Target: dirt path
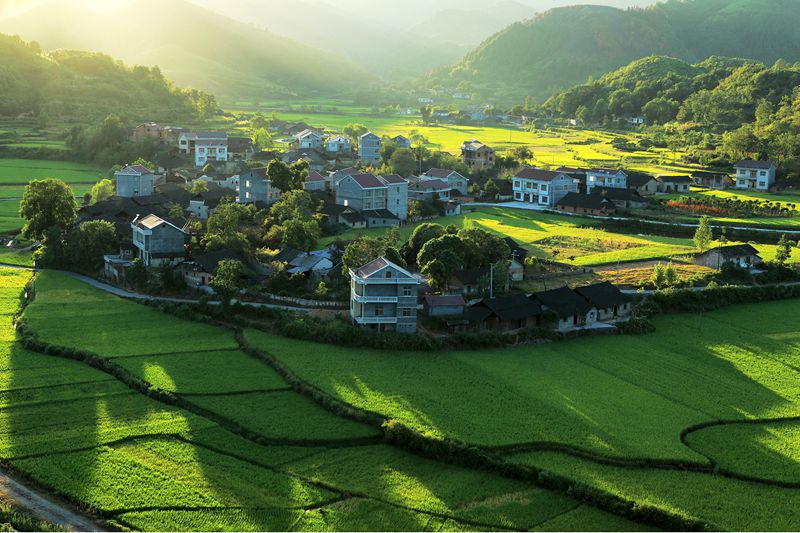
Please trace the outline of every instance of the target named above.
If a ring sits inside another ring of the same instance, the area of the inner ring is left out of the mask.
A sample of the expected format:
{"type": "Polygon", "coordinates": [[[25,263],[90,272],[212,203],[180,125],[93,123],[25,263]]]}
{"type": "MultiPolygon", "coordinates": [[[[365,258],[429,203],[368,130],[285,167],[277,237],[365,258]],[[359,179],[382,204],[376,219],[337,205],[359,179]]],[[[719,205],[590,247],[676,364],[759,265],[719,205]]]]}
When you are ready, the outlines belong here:
{"type": "Polygon", "coordinates": [[[73,531],[105,531],[108,529],[79,514],[70,506],[27,486],[8,475],[4,470],[0,469],[0,497],[32,515],[73,531]]]}

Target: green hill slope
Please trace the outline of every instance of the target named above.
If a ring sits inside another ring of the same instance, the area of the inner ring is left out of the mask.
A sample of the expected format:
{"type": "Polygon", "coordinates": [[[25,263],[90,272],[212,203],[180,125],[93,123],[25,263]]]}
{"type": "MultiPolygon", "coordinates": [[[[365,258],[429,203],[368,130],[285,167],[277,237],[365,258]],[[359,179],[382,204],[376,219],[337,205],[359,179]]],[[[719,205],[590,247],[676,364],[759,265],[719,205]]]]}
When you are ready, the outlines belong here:
{"type": "Polygon", "coordinates": [[[656,54],[671,56],[695,63],[713,55],[749,58],[770,63],[780,58],[791,60],[800,59],[800,32],[795,31],[800,21],[800,2],[788,0],[670,0],[645,9],[620,9],[596,6],[576,6],[554,9],[528,21],[512,25],[486,41],[453,67],[435,72],[428,79],[431,85],[455,86],[466,79],[478,92],[493,93],[499,98],[515,99],[529,95],[543,99],[556,90],[580,83],[643,57],[656,54]]]}
{"type": "Polygon", "coordinates": [[[59,51],[43,55],[36,43],[28,44],[17,37],[0,34],[0,116],[10,117],[31,116],[39,118],[44,122],[57,121],[74,125],[94,122],[112,113],[117,113],[132,121],[197,119],[203,112],[212,113],[217,109],[214,97],[201,92],[178,89],[155,68],[141,67],[130,68],[106,55],[96,53],[73,51],[59,51]]]}
{"type": "Polygon", "coordinates": [[[113,9],[97,11],[76,0],[59,0],[47,2],[23,14],[0,21],[0,30],[38,41],[46,49],[67,48],[105,52],[130,63],[157,65],[176,83],[209,91],[221,96],[237,98],[252,98],[281,95],[331,93],[350,89],[369,80],[369,76],[346,59],[275,35],[267,31],[238,22],[181,0],[136,0],[113,9]]]}

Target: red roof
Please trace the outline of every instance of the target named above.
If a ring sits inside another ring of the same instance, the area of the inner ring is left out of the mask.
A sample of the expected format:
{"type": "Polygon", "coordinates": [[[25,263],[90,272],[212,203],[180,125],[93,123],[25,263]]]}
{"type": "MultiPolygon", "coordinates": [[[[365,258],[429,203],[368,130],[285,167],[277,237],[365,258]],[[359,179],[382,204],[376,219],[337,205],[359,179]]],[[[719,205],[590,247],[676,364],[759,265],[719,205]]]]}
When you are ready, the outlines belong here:
{"type": "Polygon", "coordinates": [[[305,181],[310,182],[314,182],[325,181],[325,178],[320,174],[316,171],[313,170],[309,171],[308,175],[305,181]]]}
{"type": "Polygon", "coordinates": [[[541,181],[551,181],[566,173],[563,172],[546,170],[537,168],[525,168],[516,174],[516,178],[531,179],[541,181]]]}

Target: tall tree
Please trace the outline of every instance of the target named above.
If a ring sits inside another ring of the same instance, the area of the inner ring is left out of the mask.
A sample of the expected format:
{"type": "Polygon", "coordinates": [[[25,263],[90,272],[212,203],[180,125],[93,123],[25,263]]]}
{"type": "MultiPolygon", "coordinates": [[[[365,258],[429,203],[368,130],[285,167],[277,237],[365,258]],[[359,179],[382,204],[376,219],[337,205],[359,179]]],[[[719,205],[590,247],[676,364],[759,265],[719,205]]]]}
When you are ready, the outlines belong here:
{"type": "Polygon", "coordinates": [[[244,280],[246,272],[245,268],[241,261],[230,259],[226,259],[219,262],[216,272],[210,283],[211,287],[220,298],[223,307],[229,307],[231,300],[244,286],[244,280]]]}
{"type": "Polygon", "coordinates": [[[701,251],[701,252],[707,250],[710,246],[713,239],[713,234],[709,219],[706,215],[700,218],[699,226],[694,235],[693,241],[697,249],[701,251]]]}
{"type": "Polygon", "coordinates": [[[115,195],[115,187],[113,182],[108,179],[103,179],[96,183],[91,190],[91,203],[101,202],[109,199],[115,195]]]}
{"type": "Polygon", "coordinates": [[[75,198],[71,188],[62,181],[51,178],[41,180],[33,180],[26,187],[20,206],[20,216],[27,221],[22,233],[29,238],[42,239],[48,229],[56,227],[63,231],[68,228],[74,223],[76,216],[75,198]]]}

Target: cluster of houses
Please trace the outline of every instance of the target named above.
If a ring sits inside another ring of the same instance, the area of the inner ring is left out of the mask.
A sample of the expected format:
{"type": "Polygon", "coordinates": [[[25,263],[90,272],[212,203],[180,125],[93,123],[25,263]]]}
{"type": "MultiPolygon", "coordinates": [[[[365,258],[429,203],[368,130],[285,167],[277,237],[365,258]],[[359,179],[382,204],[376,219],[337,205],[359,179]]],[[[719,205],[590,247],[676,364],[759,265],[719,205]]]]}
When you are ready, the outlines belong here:
{"type": "MultiPolygon", "coordinates": [[[[426,295],[423,300],[422,311],[430,317],[446,317],[448,327],[454,331],[464,330],[509,332],[530,328],[549,328],[563,333],[579,329],[593,329],[612,328],[616,321],[629,319],[632,311],[632,299],[608,282],[574,289],[562,288],[530,294],[513,294],[498,298],[477,299],[468,304],[464,294],[426,295]]],[[[378,331],[391,331],[409,333],[417,331],[420,287],[424,285],[423,279],[385,258],[379,258],[351,272],[350,316],[354,324],[378,331]]]]}
{"type": "Polygon", "coordinates": [[[670,194],[689,193],[691,185],[720,190],[733,186],[738,189],[747,190],[768,191],[775,184],[776,168],[772,161],[742,160],[735,165],[735,174],[733,178],[724,173],[698,171],[688,175],[668,175],[652,176],[641,173],[608,168],[596,168],[586,169],[563,167],[553,170],[526,168],[517,173],[512,180],[513,200],[574,213],[604,216],[612,215],[619,208],[638,208],[648,205],[646,197],[661,193],[670,194]]]}

